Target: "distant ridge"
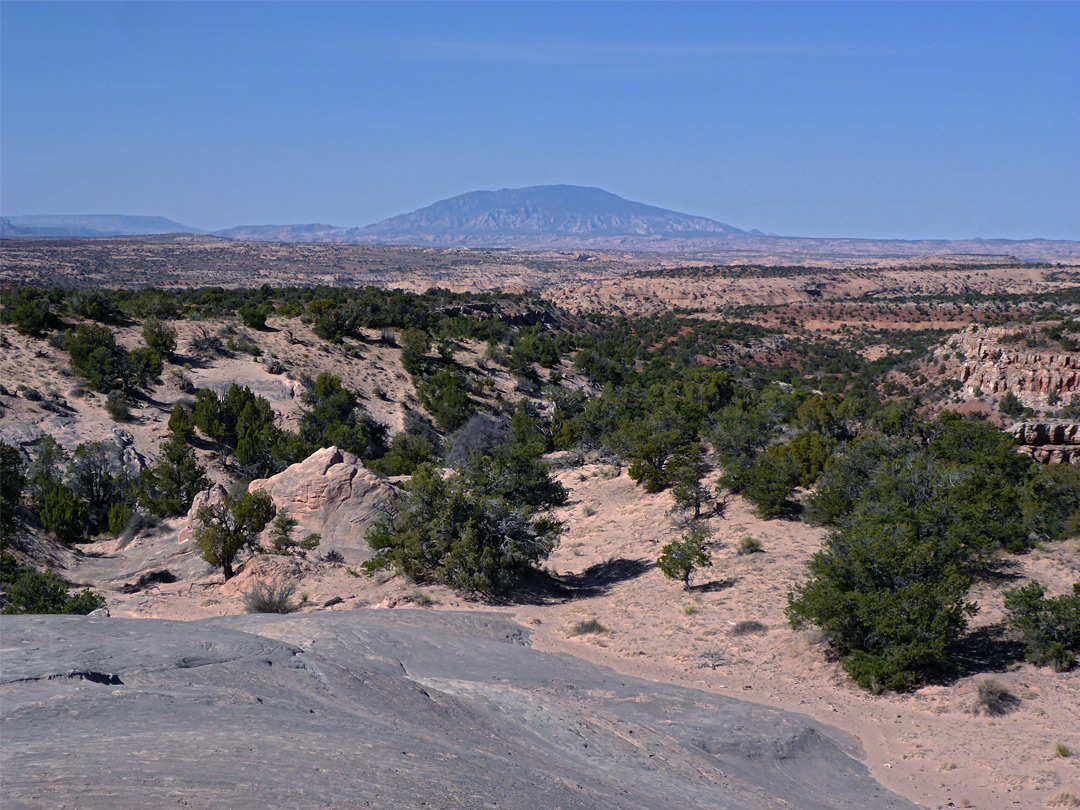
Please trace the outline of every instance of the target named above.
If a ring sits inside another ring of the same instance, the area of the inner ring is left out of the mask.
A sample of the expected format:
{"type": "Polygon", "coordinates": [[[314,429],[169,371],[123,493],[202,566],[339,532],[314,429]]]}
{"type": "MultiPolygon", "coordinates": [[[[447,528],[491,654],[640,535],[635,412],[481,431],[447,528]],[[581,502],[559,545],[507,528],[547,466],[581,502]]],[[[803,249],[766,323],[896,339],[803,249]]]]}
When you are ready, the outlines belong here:
{"type": "Polygon", "coordinates": [[[204,231],[158,216],[114,215],[30,215],[10,217],[0,220],[0,236],[45,236],[68,237],[122,236],[130,236],[178,233],[200,234],[204,231]]]}
{"type": "MultiPolygon", "coordinates": [[[[818,257],[847,258],[907,258],[961,254],[973,255],[1006,254],[1024,261],[1080,261],[1080,241],[1036,239],[914,239],[820,238],[785,236],[738,228],[709,218],[681,213],[622,198],[600,188],[566,185],[548,185],[492,191],[472,191],[364,227],[345,227],[321,223],[241,226],[213,232],[212,236],[242,241],[261,242],[391,245],[445,248],[507,249],[533,251],[623,251],[723,256],[737,253],[744,257],[784,255],[791,262],[818,257]]],[[[165,218],[111,215],[47,216],[0,218],[0,237],[60,237],[139,236],[205,233],[165,218]]]]}

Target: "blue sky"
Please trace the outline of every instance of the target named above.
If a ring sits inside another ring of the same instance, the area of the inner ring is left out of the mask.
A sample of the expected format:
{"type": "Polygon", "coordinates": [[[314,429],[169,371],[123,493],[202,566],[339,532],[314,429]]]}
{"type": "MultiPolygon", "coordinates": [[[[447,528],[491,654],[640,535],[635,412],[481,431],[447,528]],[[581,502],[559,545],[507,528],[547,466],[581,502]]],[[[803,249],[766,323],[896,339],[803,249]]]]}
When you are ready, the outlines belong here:
{"type": "Polygon", "coordinates": [[[0,6],[0,213],[153,213],[208,230],[243,224],[324,222],[359,226],[469,190],[555,183],[596,185],[635,200],[791,236],[1080,238],[1080,3],[629,4],[423,3],[73,3],[3,2],[0,6]]]}

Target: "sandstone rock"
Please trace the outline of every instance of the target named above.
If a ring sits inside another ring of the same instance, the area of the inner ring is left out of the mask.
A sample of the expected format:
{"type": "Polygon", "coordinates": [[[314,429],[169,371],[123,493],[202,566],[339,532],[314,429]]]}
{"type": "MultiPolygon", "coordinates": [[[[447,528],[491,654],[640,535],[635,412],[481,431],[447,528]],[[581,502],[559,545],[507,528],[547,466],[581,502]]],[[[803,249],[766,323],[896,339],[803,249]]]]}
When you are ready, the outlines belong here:
{"type": "Polygon", "coordinates": [[[917,810],[915,805],[886,791],[857,759],[859,747],[844,733],[803,717],[708,693],[629,677],[569,656],[544,653],[527,646],[527,631],[501,615],[477,613],[333,610],[283,616],[261,614],[194,621],[112,620],[75,616],[5,616],[5,658],[0,681],[4,730],[4,807],[78,807],[87,810],[185,805],[243,810],[375,807],[392,810],[429,806],[446,810],[563,808],[581,810],[740,810],[780,806],[805,810],[917,810]]]}
{"type": "Polygon", "coordinates": [[[1016,331],[1008,327],[980,327],[976,326],[951,338],[939,351],[938,355],[959,358],[945,363],[952,366],[948,373],[958,379],[968,397],[979,396],[978,392],[998,397],[1010,392],[1019,398],[1025,407],[1043,408],[1048,406],[1048,395],[1055,392],[1062,402],[1080,392],[1080,355],[1057,351],[1049,352],[1019,350],[1014,343],[1001,340],[1016,331]]]}
{"type": "Polygon", "coordinates": [[[302,537],[305,533],[316,532],[323,537],[318,551],[323,554],[332,549],[341,552],[348,562],[363,561],[371,556],[364,538],[368,529],[384,512],[393,497],[393,488],[378,476],[366,469],[357,457],[334,447],[321,449],[305,460],[272,477],[251,482],[249,492],[264,491],[269,494],[278,508],[284,508],[298,521],[297,536],[302,537]]]}
{"type": "Polygon", "coordinates": [[[1052,423],[1021,423],[1013,427],[1009,432],[1021,443],[1020,452],[1031,456],[1040,463],[1049,464],[1059,464],[1063,463],[1080,464],[1080,424],[1052,423]]]}
{"type": "Polygon", "coordinates": [[[197,523],[197,513],[201,506],[222,504],[227,496],[227,490],[220,484],[214,484],[208,489],[196,494],[188,513],[186,522],[177,535],[179,544],[185,544],[193,539],[197,523]]]}

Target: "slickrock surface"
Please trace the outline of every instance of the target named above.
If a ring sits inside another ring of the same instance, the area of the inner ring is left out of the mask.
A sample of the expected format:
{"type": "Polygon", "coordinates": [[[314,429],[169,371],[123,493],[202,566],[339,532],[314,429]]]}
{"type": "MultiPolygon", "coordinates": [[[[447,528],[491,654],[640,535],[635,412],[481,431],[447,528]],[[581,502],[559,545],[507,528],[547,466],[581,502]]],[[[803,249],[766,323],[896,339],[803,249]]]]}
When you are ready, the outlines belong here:
{"type": "Polygon", "coordinates": [[[364,610],[291,616],[234,616],[188,622],[52,616],[3,618],[2,767],[5,810],[33,807],[126,808],[170,807],[409,808],[704,808],[738,810],[753,808],[914,808],[877,785],[855,758],[852,740],[806,718],[680,687],[638,680],[574,658],[534,651],[523,628],[496,614],[364,610]]]}

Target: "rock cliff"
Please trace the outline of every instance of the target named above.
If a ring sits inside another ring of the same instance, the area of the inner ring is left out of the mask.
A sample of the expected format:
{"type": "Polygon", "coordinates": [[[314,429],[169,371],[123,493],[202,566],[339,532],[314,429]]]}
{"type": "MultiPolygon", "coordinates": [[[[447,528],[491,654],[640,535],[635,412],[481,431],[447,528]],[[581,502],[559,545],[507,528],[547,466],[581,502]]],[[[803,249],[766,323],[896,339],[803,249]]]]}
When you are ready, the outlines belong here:
{"type": "Polygon", "coordinates": [[[1042,463],[1054,464],[1061,463],[1080,464],[1080,424],[1054,423],[1021,423],[1013,427],[1010,431],[1021,444],[1020,452],[1030,455],[1042,463]]]}

